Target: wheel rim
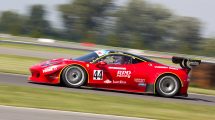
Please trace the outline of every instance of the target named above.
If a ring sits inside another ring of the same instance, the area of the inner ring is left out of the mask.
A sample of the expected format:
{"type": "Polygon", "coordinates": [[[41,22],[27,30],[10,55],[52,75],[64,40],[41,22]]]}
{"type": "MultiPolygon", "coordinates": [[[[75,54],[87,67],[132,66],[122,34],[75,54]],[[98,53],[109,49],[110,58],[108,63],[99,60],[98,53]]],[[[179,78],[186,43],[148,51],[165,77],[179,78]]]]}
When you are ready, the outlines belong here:
{"type": "Polygon", "coordinates": [[[83,82],[84,78],[84,73],[82,69],[76,66],[71,66],[73,67],[69,67],[66,71],[65,77],[67,82],[71,84],[72,85],[78,85],[83,82]]]}
{"type": "Polygon", "coordinates": [[[159,84],[161,92],[166,95],[171,95],[176,93],[178,86],[177,81],[174,77],[170,76],[166,76],[161,79],[159,84]]]}

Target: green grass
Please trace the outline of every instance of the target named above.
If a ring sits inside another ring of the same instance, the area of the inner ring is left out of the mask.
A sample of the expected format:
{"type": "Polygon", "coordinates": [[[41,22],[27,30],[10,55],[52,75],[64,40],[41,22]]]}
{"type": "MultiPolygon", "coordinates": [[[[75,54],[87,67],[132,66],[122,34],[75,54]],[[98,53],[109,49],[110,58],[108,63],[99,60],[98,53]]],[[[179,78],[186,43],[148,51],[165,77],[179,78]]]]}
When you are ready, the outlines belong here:
{"type": "Polygon", "coordinates": [[[0,54],[0,72],[12,73],[23,74],[29,74],[29,67],[40,62],[44,61],[45,59],[36,58],[30,57],[19,56],[13,55],[8,55],[0,54]]]}
{"type": "Polygon", "coordinates": [[[5,105],[19,106],[40,108],[61,110],[72,111],[85,112],[103,114],[108,114],[125,116],[136,117],[141,117],[158,119],[169,120],[211,120],[215,119],[215,113],[214,115],[215,108],[214,106],[193,104],[181,103],[167,102],[163,102],[156,100],[146,100],[139,98],[135,98],[102,95],[83,93],[68,92],[57,90],[26,87],[21,87],[4,85],[0,85],[0,104],[5,105]]]}
{"type": "Polygon", "coordinates": [[[204,89],[195,87],[189,87],[189,90],[187,91],[194,93],[203,94],[210,95],[214,95],[215,97],[215,90],[208,89],[204,89]]]}
{"type": "Polygon", "coordinates": [[[58,53],[70,54],[78,56],[79,55],[83,55],[88,53],[87,51],[75,50],[66,49],[62,48],[49,47],[45,46],[40,46],[34,45],[22,44],[6,43],[1,43],[0,46],[1,47],[13,48],[22,49],[37,51],[53,52],[58,53]]]}

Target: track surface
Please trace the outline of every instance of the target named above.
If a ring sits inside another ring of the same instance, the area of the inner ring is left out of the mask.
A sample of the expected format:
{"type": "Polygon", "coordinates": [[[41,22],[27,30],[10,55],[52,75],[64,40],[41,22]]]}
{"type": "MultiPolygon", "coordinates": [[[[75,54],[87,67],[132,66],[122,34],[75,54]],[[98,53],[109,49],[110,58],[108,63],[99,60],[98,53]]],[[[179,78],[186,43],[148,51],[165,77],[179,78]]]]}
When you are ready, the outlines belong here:
{"type": "Polygon", "coordinates": [[[0,111],[1,120],[146,120],[148,119],[138,118],[127,117],[108,115],[92,114],[88,113],[72,112],[53,110],[40,109],[30,108],[16,107],[4,106],[0,106],[0,111]]]}
{"type": "Polygon", "coordinates": [[[189,96],[187,97],[182,97],[168,98],[158,97],[153,95],[143,94],[139,94],[120,92],[108,91],[95,89],[89,88],[83,88],[79,89],[62,87],[58,86],[53,86],[49,85],[39,84],[30,83],[28,80],[28,76],[23,75],[19,75],[11,74],[0,73],[0,84],[4,84],[22,86],[28,86],[40,88],[45,88],[59,90],[76,92],[89,93],[102,94],[114,96],[122,96],[136,98],[152,100],[155,100],[169,102],[173,102],[190,103],[195,104],[210,105],[214,105],[215,107],[215,96],[202,95],[196,94],[189,94],[189,96]]]}

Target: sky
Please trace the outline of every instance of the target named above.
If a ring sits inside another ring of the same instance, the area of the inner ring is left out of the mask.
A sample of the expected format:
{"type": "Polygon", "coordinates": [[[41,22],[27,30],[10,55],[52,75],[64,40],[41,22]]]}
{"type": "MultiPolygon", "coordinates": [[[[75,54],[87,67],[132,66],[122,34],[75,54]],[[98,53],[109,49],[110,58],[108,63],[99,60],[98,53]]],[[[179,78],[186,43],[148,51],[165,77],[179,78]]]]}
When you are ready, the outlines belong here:
{"type": "MultiPolygon", "coordinates": [[[[156,3],[161,4],[165,6],[169,9],[171,10],[178,15],[185,16],[195,17],[199,19],[200,19],[203,24],[203,29],[202,34],[205,36],[215,36],[215,14],[213,14],[213,11],[215,11],[215,1],[213,0],[146,0],[152,3],[156,3]]],[[[61,23],[60,14],[57,10],[57,5],[66,3],[70,1],[71,0],[0,0],[0,11],[11,10],[21,13],[26,14],[30,6],[34,4],[43,4],[45,5],[47,10],[48,10],[48,19],[51,20],[54,26],[59,26],[63,25],[59,23],[61,23]]],[[[119,4],[124,4],[128,1],[126,0],[117,0],[118,5],[119,4]]]]}

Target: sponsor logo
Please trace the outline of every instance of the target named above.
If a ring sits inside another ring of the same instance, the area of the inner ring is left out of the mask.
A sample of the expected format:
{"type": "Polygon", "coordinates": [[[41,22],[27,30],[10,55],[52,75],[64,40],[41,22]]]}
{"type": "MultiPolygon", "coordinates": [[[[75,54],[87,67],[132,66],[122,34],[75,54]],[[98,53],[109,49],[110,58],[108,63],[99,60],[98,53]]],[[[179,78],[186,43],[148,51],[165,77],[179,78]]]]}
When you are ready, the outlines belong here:
{"type": "Polygon", "coordinates": [[[126,84],[128,82],[121,80],[113,80],[113,84],[126,84]]]}
{"type": "Polygon", "coordinates": [[[146,87],[145,86],[147,85],[144,83],[139,83],[138,86],[146,87]]]}
{"type": "Polygon", "coordinates": [[[112,82],[112,81],[108,79],[103,82],[107,84],[113,83],[112,82]]]}
{"type": "Polygon", "coordinates": [[[164,69],[169,67],[163,66],[155,66],[155,68],[164,68],[164,69]]]}
{"type": "Polygon", "coordinates": [[[108,67],[109,69],[122,70],[126,70],[126,68],[122,67],[108,67]]]}
{"type": "Polygon", "coordinates": [[[106,55],[110,52],[109,51],[103,50],[97,50],[99,51],[95,51],[95,52],[99,57],[105,55],[106,55]]]}
{"type": "Polygon", "coordinates": [[[58,69],[58,67],[56,66],[51,66],[46,68],[41,72],[46,73],[52,71],[54,71],[58,69]]]}
{"type": "Polygon", "coordinates": [[[112,81],[108,79],[103,82],[106,84],[112,84],[110,83],[115,84],[127,84],[127,82],[122,80],[114,80],[112,81]]]}
{"type": "Polygon", "coordinates": [[[131,76],[131,71],[117,71],[117,77],[123,77],[130,78],[131,76]]]}
{"type": "Polygon", "coordinates": [[[169,69],[178,70],[178,68],[170,67],[169,68],[169,69]]]}
{"type": "Polygon", "coordinates": [[[134,81],[138,83],[145,82],[145,79],[139,78],[135,78],[134,81]]]}
{"type": "Polygon", "coordinates": [[[103,70],[94,70],[93,79],[96,80],[103,80],[103,70]]]}

